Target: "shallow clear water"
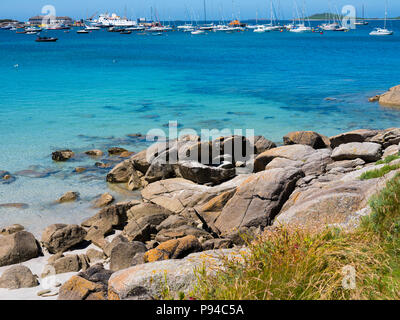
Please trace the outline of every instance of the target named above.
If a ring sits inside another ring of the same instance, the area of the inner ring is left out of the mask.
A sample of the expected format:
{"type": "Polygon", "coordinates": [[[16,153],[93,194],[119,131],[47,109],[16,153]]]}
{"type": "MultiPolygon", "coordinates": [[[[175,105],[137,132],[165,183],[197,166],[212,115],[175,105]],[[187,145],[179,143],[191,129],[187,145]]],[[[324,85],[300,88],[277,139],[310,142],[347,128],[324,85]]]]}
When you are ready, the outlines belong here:
{"type": "Polygon", "coordinates": [[[122,200],[128,196],[116,190],[109,190],[105,180],[106,171],[90,171],[79,175],[71,172],[78,166],[93,166],[95,160],[84,157],[64,164],[56,164],[51,161],[51,151],[62,148],[70,148],[78,152],[93,148],[105,149],[110,146],[122,146],[134,151],[142,149],[145,145],[127,137],[127,133],[144,133],[153,128],[163,128],[171,120],[177,120],[183,128],[201,129],[248,128],[279,143],[286,132],[297,130],[313,130],[328,135],[359,128],[387,128],[399,125],[400,111],[382,108],[368,102],[367,98],[399,83],[400,22],[395,21],[391,26],[396,32],[393,37],[372,38],[368,34],[372,27],[383,22],[376,22],[348,33],[330,32],[323,34],[296,34],[285,32],[258,34],[248,32],[237,34],[213,33],[201,36],[173,32],[162,36],[124,35],[102,31],[79,35],[74,32],[53,31],[47,33],[59,37],[58,43],[35,43],[35,36],[16,34],[9,31],[0,31],[0,169],[15,173],[23,170],[52,171],[40,179],[19,175],[14,183],[0,186],[0,203],[26,203],[30,207],[24,210],[0,207],[0,226],[10,223],[21,223],[36,233],[52,222],[78,222],[93,213],[88,200],[108,190],[122,200]],[[70,189],[81,192],[82,199],[79,203],[67,205],[54,205],[53,201],[70,189]],[[326,97],[336,98],[327,102],[326,97]]]}

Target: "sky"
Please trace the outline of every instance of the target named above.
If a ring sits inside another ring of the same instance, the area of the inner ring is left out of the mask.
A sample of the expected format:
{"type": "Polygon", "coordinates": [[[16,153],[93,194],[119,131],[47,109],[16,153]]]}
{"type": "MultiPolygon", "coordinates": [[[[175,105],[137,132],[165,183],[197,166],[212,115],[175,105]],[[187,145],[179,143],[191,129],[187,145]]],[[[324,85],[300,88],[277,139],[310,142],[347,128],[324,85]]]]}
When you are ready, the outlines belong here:
{"type": "MultiPolygon", "coordinates": [[[[157,13],[159,20],[200,20],[204,19],[203,8],[203,0],[0,0],[0,18],[10,18],[25,21],[30,17],[41,13],[42,7],[46,5],[54,5],[57,16],[69,16],[75,19],[86,18],[96,13],[115,12],[122,16],[126,15],[130,18],[146,17],[150,18],[151,6],[157,13]]],[[[211,20],[230,19],[234,16],[243,19],[241,20],[270,17],[270,0],[206,0],[207,6],[207,17],[211,20]]],[[[385,9],[385,0],[296,0],[299,6],[305,1],[307,14],[329,12],[330,6],[335,14],[337,8],[340,13],[342,7],[349,4],[355,6],[359,11],[357,16],[361,16],[361,10],[363,3],[365,7],[366,17],[383,17],[385,9]]],[[[294,0],[273,0],[276,8],[280,8],[280,15],[287,19],[293,18],[294,0]]],[[[389,17],[400,17],[400,0],[388,0],[389,17]]]]}

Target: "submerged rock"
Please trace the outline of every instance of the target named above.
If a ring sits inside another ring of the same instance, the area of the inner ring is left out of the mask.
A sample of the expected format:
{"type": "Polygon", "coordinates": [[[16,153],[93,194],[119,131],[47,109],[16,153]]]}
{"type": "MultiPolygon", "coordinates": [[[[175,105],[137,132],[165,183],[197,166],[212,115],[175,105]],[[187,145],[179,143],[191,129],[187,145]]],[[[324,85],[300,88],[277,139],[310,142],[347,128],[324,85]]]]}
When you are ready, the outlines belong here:
{"type": "Polygon", "coordinates": [[[129,151],[123,148],[118,147],[114,147],[109,149],[108,150],[109,155],[119,155],[123,153],[124,152],[125,152],[129,151]]]}
{"type": "Polygon", "coordinates": [[[30,206],[28,204],[22,203],[6,203],[4,204],[0,204],[0,208],[11,208],[22,209],[26,209],[30,206]]]}
{"type": "Polygon", "coordinates": [[[11,175],[8,171],[4,171],[0,170],[0,184],[9,184],[15,181],[16,179],[15,177],[11,175]]]}
{"type": "Polygon", "coordinates": [[[86,151],[85,154],[93,157],[99,157],[103,155],[103,151],[97,149],[93,149],[93,150],[86,151]]]}
{"type": "Polygon", "coordinates": [[[60,203],[73,202],[78,200],[79,198],[79,193],[77,192],[72,191],[67,191],[63,196],[62,195],[58,201],[60,203]]]}

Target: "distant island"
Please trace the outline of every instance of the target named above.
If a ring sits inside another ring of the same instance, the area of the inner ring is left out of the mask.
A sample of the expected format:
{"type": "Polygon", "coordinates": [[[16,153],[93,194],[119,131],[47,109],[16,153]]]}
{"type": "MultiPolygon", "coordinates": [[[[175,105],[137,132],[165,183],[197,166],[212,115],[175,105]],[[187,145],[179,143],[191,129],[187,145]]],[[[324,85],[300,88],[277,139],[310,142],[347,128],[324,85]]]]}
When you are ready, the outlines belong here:
{"type": "MultiPolygon", "coordinates": [[[[307,20],[342,20],[344,16],[343,15],[328,13],[317,13],[305,18],[307,20]]],[[[378,18],[374,17],[376,18],[364,18],[366,20],[382,20],[385,18],[378,18]]],[[[390,18],[387,19],[391,20],[399,20],[400,18],[400,17],[394,17],[390,18]]],[[[358,20],[362,20],[363,18],[361,17],[360,17],[355,18],[358,20]]]]}

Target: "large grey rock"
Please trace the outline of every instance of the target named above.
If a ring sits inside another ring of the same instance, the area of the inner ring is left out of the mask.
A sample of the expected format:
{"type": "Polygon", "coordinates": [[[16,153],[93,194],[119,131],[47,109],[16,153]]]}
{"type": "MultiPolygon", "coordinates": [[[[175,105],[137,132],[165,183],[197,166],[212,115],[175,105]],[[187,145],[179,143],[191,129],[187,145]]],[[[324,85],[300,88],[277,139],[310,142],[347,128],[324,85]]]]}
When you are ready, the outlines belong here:
{"type": "Polygon", "coordinates": [[[25,231],[21,231],[7,236],[0,236],[0,267],[24,262],[37,257],[41,254],[41,249],[37,241],[34,236],[30,233],[25,231]]]}
{"type": "Polygon", "coordinates": [[[248,175],[239,175],[233,179],[214,187],[210,187],[196,184],[191,181],[180,178],[168,179],[169,180],[158,181],[147,186],[141,193],[144,200],[157,204],[176,214],[185,214],[189,210],[197,206],[205,203],[219,194],[235,189],[238,185],[248,177],[248,175]]]}
{"type": "Polygon", "coordinates": [[[163,215],[167,217],[173,213],[161,206],[152,203],[146,202],[144,202],[134,206],[127,211],[127,214],[128,220],[139,220],[140,218],[157,215],[163,215]]]}
{"type": "Polygon", "coordinates": [[[91,241],[101,248],[103,249],[109,244],[105,241],[104,237],[108,234],[114,229],[122,229],[126,224],[128,220],[127,213],[132,207],[141,203],[140,201],[131,201],[127,202],[123,202],[112,205],[102,209],[99,213],[83,222],[81,225],[88,228],[87,234],[85,238],[86,240],[91,241]]]}
{"type": "Polygon", "coordinates": [[[391,145],[398,145],[400,142],[400,128],[390,128],[378,133],[378,134],[371,138],[370,141],[375,143],[379,143],[380,144],[385,148],[389,147],[391,145]]]}
{"type": "Polygon", "coordinates": [[[130,241],[140,241],[145,242],[150,240],[152,234],[157,233],[156,227],[169,216],[164,212],[155,213],[144,216],[138,219],[133,219],[129,220],[129,222],[125,227],[123,231],[123,235],[130,241]]]}
{"type": "Polygon", "coordinates": [[[77,244],[81,243],[84,239],[86,235],[86,231],[81,227],[77,225],[54,224],[47,227],[44,231],[42,235],[42,240],[43,244],[48,250],[51,253],[63,252],[77,244]]]}
{"type": "Polygon", "coordinates": [[[342,144],[345,144],[355,142],[368,142],[369,139],[375,136],[378,132],[377,130],[359,129],[360,130],[356,130],[344,133],[339,134],[335,136],[330,137],[331,147],[333,149],[337,147],[342,144]]]}
{"type": "Polygon", "coordinates": [[[112,271],[116,271],[128,268],[135,265],[135,261],[134,259],[137,254],[141,253],[145,253],[147,250],[145,245],[141,242],[133,241],[135,242],[123,242],[118,244],[112,249],[110,259],[110,268],[112,271]]]}
{"type": "Polygon", "coordinates": [[[156,227],[157,231],[159,231],[165,229],[171,229],[176,228],[182,226],[193,226],[195,225],[194,221],[188,219],[184,217],[177,215],[170,215],[169,217],[162,222],[156,227]]]}
{"type": "Polygon", "coordinates": [[[396,155],[398,155],[400,151],[399,145],[391,145],[384,150],[382,158],[384,159],[389,156],[396,155]]]}
{"type": "Polygon", "coordinates": [[[274,158],[283,158],[288,159],[294,161],[304,161],[314,153],[317,151],[310,146],[304,145],[297,145],[292,145],[284,146],[268,150],[264,152],[257,156],[254,162],[254,171],[259,172],[265,170],[266,165],[270,163],[274,158]]]}
{"type": "Polygon", "coordinates": [[[29,288],[38,286],[38,282],[37,277],[33,275],[31,271],[28,267],[20,265],[12,267],[8,269],[1,275],[0,280],[0,288],[15,289],[25,288],[29,288]]]}
{"type": "Polygon", "coordinates": [[[353,143],[341,144],[340,146],[334,149],[331,156],[333,160],[337,161],[344,160],[351,160],[359,158],[367,162],[372,162],[376,161],[380,159],[382,154],[382,145],[375,143],[367,142],[361,143],[355,142],[353,143]]]}
{"type": "Polygon", "coordinates": [[[178,293],[182,292],[186,294],[190,292],[196,283],[197,278],[195,273],[195,269],[204,268],[208,274],[215,274],[216,270],[223,270],[223,258],[234,259],[242,259],[246,253],[245,249],[241,252],[237,250],[229,249],[210,251],[192,254],[181,260],[165,260],[132,267],[128,269],[117,272],[112,275],[108,283],[109,287],[109,300],[139,299],[144,298],[150,299],[157,298],[161,298],[161,293],[166,283],[169,287],[172,295],[175,295],[178,299],[178,293]]]}
{"type": "Polygon", "coordinates": [[[205,165],[198,162],[192,161],[182,161],[184,162],[179,162],[177,166],[179,171],[180,176],[185,179],[192,181],[198,184],[208,184],[217,185],[221,183],[231,179],[236,176],[236,169],[226,169],[215,167],[205,165]]]}
{"type": "Polygon", "coordinates": [[[297,181],[305,175],[301,170],[294,168],[288,168],[284,169],[273,169],[254,174],[240,185],[235,194],[227,203],[218,217],[215,222],[215,227],[223,234],[228,234],[234,232],[242,227],[264,227],[270,224],[294,189],[297,181]]]}
{"type": "Polygon", "coordinates": [[[368,202],[371,196],[379,192],[396,173],[395,170],[382,178],[367,180],[360,180],[359,177],[364,172],[375,169],[374,167],[351,172],[336,180],[324,183],[316,183],[309,187],[295,190],[274,221],[275,226],[285,225],[315,230],[322,230],[328,225],[334,225],[345,228],[355,228],[358,224],[361,217],[370,213],[368,202]]]}

